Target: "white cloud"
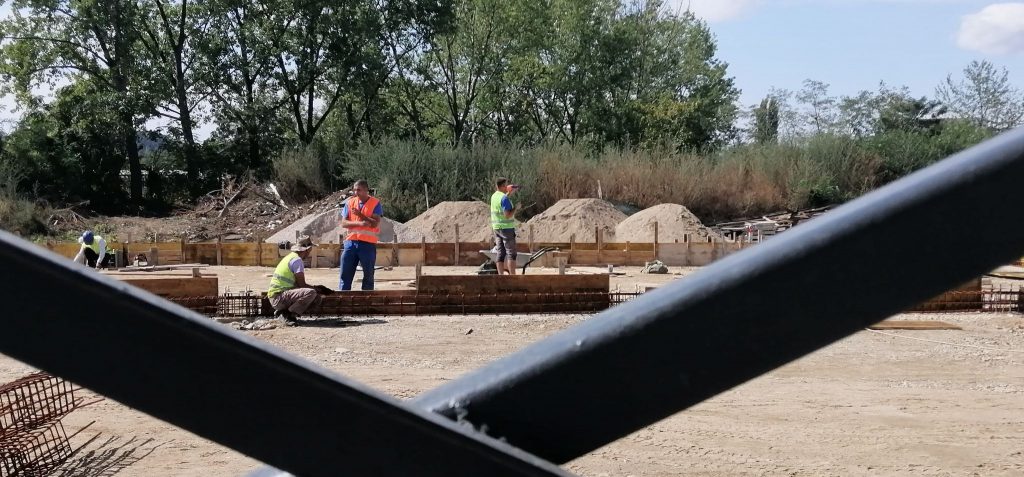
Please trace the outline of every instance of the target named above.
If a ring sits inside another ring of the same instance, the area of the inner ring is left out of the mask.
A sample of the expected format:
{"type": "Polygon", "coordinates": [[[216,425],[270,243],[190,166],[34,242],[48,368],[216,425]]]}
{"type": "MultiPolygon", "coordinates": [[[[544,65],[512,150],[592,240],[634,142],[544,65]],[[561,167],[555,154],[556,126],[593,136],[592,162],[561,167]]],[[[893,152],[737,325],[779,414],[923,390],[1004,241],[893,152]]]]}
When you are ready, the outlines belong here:
{"type": "Polygon", "coordinates": [[[991,4],[980,11],[963,17],[957,37],[957,43],[960,48],[987,54],[1001,54],[1024,53],[1024,2],[991,4]]]}
{"type": "Polygon", "coordinates": [[[735,18],[759,4],[762,0],[668,0],[665,4],[665,8],[675,11],[685,11],[687,8],[697,16],[709,22],[717,22],[735,18]]]}

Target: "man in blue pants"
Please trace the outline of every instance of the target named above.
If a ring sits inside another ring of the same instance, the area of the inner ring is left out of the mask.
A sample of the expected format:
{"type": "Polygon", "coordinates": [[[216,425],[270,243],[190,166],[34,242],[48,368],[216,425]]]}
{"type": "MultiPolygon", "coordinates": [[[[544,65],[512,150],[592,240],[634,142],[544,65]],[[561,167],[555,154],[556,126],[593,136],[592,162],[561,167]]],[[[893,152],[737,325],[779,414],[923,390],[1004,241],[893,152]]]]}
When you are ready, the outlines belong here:
{"type": "Polygon", "coordinates": [[[381,218],[383,214],[382,206],[377,198],[370,196],[368,184],[366,180],[359,180],[354,183],[353,190],[355,195],[347,200],[340,214],[341,225],[347,232],[341,257],[339,289],[343,291],[351,290],[357,266],[361,266],[363,271],[362,290],[374,290],[374,272],[376,257],[376,244],[379,238],[381,218]]]}

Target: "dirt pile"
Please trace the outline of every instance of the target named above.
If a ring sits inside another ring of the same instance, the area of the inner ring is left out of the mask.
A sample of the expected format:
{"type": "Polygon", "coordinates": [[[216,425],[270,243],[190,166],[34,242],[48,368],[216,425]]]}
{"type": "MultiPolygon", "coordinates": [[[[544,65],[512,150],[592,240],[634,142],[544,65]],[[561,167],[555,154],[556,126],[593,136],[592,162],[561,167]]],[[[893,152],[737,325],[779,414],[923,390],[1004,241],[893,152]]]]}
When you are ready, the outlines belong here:
{"type": "Polygon", "coordinates": [[[488,205],[482,202],[474,201],[449,201],[440,203],[404,224],[411,232],[421,234],[428,242],[443,243],[455,241],[455,225],[459,225],[459,241],[464,242],[482,242],[491,241],[493,234],[490,225],[490,210],[488,205]]]}
{"type": "Polygon", "coordinates": [[[599,199],[562,199],[543,212],[529,220],[526,225],[527,231],[532,226],[535,242],[570,242],[570,237],[574,235],[577,242],[595,242],[595,226],[603,231],[603,242],[610,242],[617,241],[616,234],[616,226],[627,217],[610,203],[599,199]]]}
{"type": "Polygon", "coordinates": [[[722,236],[704,226],[698,218],[683,205],[669,203],[657,205],[636,213],[617,225],[616,232],[617,241],[623,242],[627,241],[649,243],[654,241],[654,223],[658,223],[658,242],[683,242],[689,234],[689,241],[707,241],[709,236],[715,241],[723,241],[722,236]]]}
{"type": "MultiPolygon", "coordinates": [[[[340,235],[344,232],[340,225],[340,219],[339,214],[342,208],[335,208],[320,212],[310,214],[286,226],[265,240],[269,243],[277,243],[283,241],[295,241],[296,231],[301,235],[308,235],[316,243],[339,243],[340,235]]],[[[403,224],[384,217],[380,225],[380,242],[387,242],[414,243],[420,241],[421,235],[412,231],[403,224]]]]}

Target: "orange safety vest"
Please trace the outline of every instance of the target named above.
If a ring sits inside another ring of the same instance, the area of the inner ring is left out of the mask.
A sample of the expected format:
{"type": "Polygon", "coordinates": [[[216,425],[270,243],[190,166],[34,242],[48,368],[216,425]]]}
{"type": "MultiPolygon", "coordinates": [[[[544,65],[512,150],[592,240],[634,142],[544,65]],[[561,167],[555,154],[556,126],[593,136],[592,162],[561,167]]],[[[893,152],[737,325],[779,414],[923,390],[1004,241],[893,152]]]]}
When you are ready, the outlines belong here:
{"type": "MultiPolygon", "coordinates": [[[[351,227],[347,229],[349,232],[345,240],[360,241],[377,244],[380,231],[378,223],[378,227],[351,227]]],[[[360,210],[366,217],[371,217],[375,209],[379,202],[379,200],[373,197],[369,197],[360,210]]],[[[358,207],[358,197],[352,197],[348,202],[348,215],[346,219],[351,221],[362,220],[353,213],[358,207]]]]}

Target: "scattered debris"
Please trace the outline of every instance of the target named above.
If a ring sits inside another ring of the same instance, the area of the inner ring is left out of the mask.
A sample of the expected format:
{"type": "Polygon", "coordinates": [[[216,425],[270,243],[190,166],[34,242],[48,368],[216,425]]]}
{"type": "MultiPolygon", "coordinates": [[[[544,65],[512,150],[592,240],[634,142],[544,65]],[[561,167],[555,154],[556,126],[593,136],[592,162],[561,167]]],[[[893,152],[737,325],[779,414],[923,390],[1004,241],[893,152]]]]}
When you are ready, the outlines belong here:
{"type": "Polygon", "coordinates": [[[669,269],[665,264],[659,260],[655,260],[650,262],[646,262],[644,267],[641,271],[641,273],[654,274],[669,274],[669,269]]]}

